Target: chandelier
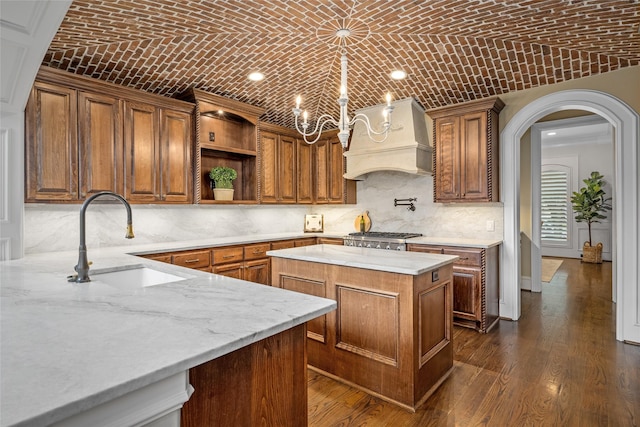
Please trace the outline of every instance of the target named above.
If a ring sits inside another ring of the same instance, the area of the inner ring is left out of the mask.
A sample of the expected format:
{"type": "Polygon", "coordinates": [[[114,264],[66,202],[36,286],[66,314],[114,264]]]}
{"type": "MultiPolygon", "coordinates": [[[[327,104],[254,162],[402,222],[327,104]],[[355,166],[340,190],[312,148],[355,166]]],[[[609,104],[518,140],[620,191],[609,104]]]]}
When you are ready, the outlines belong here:
{"type": "Polygon", "coordinates": [[[351,30],[347,28],[340,28],[335,32],[335,36],[339,38],[339,44],[341,52],[341,79],[340,94],[337,102],[340,106],[339,119],[337,120],[329,114],[322,114],[317,120],[314,128],[311,131],[307,111],[302,112],[300,108],[302,100],[299,94],[296,98],[296,106],[292,110],[295,117],[295,126],[297,131],[303,136],[304,140],[307,144],[313,144],[318,141],[325,125],[330,124],[339,129],[338,136],[343,148],[347,148],[351,130],[356,122],[361,122],[365,127],[368,135],[371,140],[375,142],[382,142],[386,140],[391,127],[391,115],[394,108],[391,104],[391,96],[388,92],[386,96],[386,105],[382,110],[384,120],[381,130],[374,130],[367,115],[358,112],[350,119],[347,108],[348,102],[347,67],[348,63],[346,51],[346,38],[351,35],[351,30]],[[302,124],[299,123],[299,118],[302,113],[302,124]]]}

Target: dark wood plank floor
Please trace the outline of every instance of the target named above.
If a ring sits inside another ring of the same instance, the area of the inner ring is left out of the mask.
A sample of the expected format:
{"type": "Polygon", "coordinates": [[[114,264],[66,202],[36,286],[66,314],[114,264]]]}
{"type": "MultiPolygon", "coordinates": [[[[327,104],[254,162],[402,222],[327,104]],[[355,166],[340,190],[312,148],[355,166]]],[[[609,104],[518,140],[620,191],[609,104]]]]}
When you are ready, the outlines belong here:
{"type": "Polygon", "coordinates": [[[516,322],[501,320],[497,328],[484,336],[468,329],[456,327],[454,338],[454,372],[427,402],[414,414],[309,370],[309,425],[314,427],[335,426],[567,426],[640,426],[640,347],[615,341],[615,306],[611,301],[611,263],[597,264],[582,264],[579,260],[565,259],[550,283],[543,283],[543,293],[522,292],[522,317],[516,322]]]}

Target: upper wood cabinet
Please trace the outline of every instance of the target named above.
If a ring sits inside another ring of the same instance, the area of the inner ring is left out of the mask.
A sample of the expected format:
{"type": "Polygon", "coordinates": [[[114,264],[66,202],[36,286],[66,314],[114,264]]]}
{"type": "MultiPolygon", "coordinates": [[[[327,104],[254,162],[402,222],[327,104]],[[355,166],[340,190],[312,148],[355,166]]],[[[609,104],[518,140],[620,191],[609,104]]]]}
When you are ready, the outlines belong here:
{"type": "Polygon", "coordinates": [[[126,198],[133,202],[189,202],[191,198],[191,145],[191,115],[158,108],[152,105],[130,102],[125,102],[125,142],[126,198]]]}
{"type": "Polygon", "coordinates": [[[345,159],[343,153],[343,149],[336,132],[329,132],[327,137],[314,144],[314,167],[316,179],[315,186],[315,202],[319,204],[333,204],[356,203],[356,183],[352,180],[347,180],[342,177],[345,171],[345,159]]]}
{"type": "Polygon", "coordinates": [[[122,102],[116,97],[80,91],[78,91],[78,100],[79,169],[78,169],[81,200],[100,191],[111,191],[122,194],[124,186],[123,150],[122,127],[122,102]]]}
{"type": "Polygon", "coordinates": [[[433,120],[434,155],[433,160],[434,202],[489,202],[498,201],[499,193],[498,158],[499,154],[498,131],[498,115],[505,105],[498,97],[474,101],[450,107],[445,107],[426,112],[433,120]]]}
{"type": "Polygon", "coordinates": [[[100,191],[112,191],[123,195],[132,202],[175,203],[190,203],[192,198],[192,104],[157,96],[42,66],[31,91],[26,110],[26,174],[25,196],[26,202],[79,202],[100,191]]]}
{"type": "Polygon", "coordinates": [[[194,198],[196,203],[235,204],[249,204],[258,202],[258,176],[257,172],[258,140],[257,124],[259,116],[265,111],[261,108],[249,105],[200,90],[191,88],[180,97],[196,104],[196,112],[195,121],[197,130],[196,134],[195,153],[194,198]],[[214,199],[209,173],[216,166],[233,167],[239,176],[233,183],[234,193],[234,201],[220,201],[214,199]]]}
{"type": "Polygon", "coordinates": [[[312,203],[311,186],[312,175],[308,168],[310,164],[310,151],[300,145],[300,141],[293,135],[291,130],[268,124],[261,124],[260,137],[260,203],[312,203]]]}
{"type": "Polygon", "coordinates": [[[26,109],[26,127],[25,131],[26,141],[26,201],[63,201],[78,200],[78,173],[77,104],[77,92],[73,89],[51,84],[36,82],[31,91],[26,109]]]}

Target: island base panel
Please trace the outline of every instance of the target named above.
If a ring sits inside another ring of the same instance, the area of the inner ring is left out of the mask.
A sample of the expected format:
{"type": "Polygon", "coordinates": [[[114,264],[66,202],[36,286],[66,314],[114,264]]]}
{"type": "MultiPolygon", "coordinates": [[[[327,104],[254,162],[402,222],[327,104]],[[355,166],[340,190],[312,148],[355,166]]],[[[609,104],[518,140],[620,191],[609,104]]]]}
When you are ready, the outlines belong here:
{"type": "Polygon", "coordinates": [[[272,285],[287,289],[335,299],[338,304],[337,310],[318,318],[319,323],[307,335],[308,364],[323,374],[359,388],[411,411],[415,410],[449,374],[453,366],[452,324],[453,320],[452,263],[440,267],[436,276],[431,270],[417,276],[273,257],[272,262],[272,285]]]}
{"type": "Polygon", "coordinates": [[[303,324],[193,368],[189,372],[189,380],[195,391],[182,410],[182,427],[249,426],[307,426],[307,361],[305,348],[306,326],[303,324]]]}

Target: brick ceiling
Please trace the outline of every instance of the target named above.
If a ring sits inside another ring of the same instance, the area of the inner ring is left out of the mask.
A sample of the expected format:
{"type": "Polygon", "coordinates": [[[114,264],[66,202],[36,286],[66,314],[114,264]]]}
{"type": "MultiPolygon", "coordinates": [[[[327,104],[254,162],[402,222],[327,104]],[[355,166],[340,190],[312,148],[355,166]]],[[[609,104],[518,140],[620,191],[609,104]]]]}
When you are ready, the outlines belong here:
{"type": "Polygon", "coordinates": [[[295,1],[251,0],[74,0],[43,61],[43,65],[166,96],[176,96],[190,86],[265,108],[263,120],[291,127],[294,98],[299,93],[303,98],[303,107],[314,117],[328,111],[335,114],[339,83],[339,53],[333,31],[344,25],[355,30],[348,40],[350,110],[382,103],[387,91],[397,99],[413,96],[427,109],[592,75],[640,64],[640,2],[636,0],[376,0],[313,0],[295,1]],[[409,75],[404,81],[394,81],[388,76],[393,69],[404,69],[409,75]],[[246,76],[257,69],[267,76],[263,82],[250,82],[246,76]]]}

